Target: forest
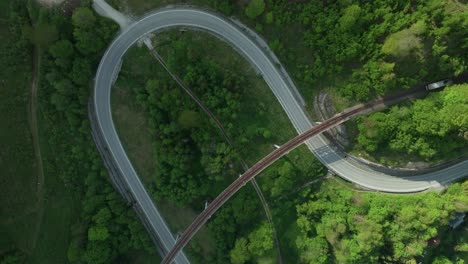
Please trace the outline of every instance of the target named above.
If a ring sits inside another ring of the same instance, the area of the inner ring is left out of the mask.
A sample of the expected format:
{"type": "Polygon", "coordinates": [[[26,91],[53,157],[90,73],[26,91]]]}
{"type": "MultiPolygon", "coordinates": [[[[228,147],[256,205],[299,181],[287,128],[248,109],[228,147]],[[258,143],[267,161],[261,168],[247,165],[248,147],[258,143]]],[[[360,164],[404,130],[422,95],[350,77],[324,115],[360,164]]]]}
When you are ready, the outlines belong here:
{"type": "MultiPolygon", "coordinates": [[[[288,64],[295,64],[301,71],[294,71],[299,82],[305,84],[303,88],[313,86],[317,81],[320,85],[322,79],[334,88],[339,95],[352,100],[365,101],[378,95],[382,95],[393,90],[408,88],[416,84],[461,74],[467,69],[467,58],[466,33],[463,29],[468,23],[466,4],[456,1],[428,1],[415,3],[406,1],[360,1],[344,0],[332,2],[316,1],[291,3],[290,1],[267,1],[268,5],[263,12],[265,17],[265,23],[271,22],[273,27],[277,28],[278,38],[274,41],[279,53],[288,64]],[[285,27],[301,29],[301,43],[310,49],[308,56],[300,56],[301,49],[285,51],[286,43],[280,36],[285,27]],[[338,79],[339,83],[328,82],[329,78],[338,79]]],[[[270,32],[265,30],[268,39],[270,32]]],[[[261,23],[261,19],[257,19],[257,23],[261,23]]],[[[305,91],[306,95],[312,91],[305,91]]],[[[264,2],[259,0],[254,2],[264,2]]]]}
{"type": "Polygon", "coordinates": [[[132,250],[142,250],[155,255],[152,243],[130,206],[125,204],[117,192],[112,188],[106,171],[91,139],[87,110],[87,106],[92,86],[91,82],[102,52],[117,31],[117,26],[108,20],[98,17],[90,7],[90,2],[83,1],[81,7],[74,9],[71,19],[58,13],[58,10],[44,11],[45,20],[50,24],[57,25],[58,33],[57,39],[51,43],[43,55],[42,92],[40,97],[44,118],[48,123],[50,128],[48,142],[56,154],[50,162],[56,173],[60,174],[62,181],[70,187],[70,191],[79,192],[82,204],[79,218],[71,229],[72,235],[67,254],[68,262],[73,263],[108,263],[132,250]]]}
{"type": "MultiPolygon", "coordinates": [[[[205,6],[230,16],[238,17],[265,38],[271,48],[284,64],[297,85],[311,112],[313,97],[320,92],[325,92],[330,94],[340,109],[403,89],[461,75],[467,71],[468,37],[464,28],[468,28],[468,8],[466,2],[453,0],[419,2],[395,0],[389,1],[362,1],[358,0],[322,1],[254,0],[239,2],[231,1],[189,0],[188,3],[205,6]]],[[[427,140],[433,133],[424,133],[399,140],[400,147],[389,147],[381,146],[377,151],[371,151],[375,146],[364,147],[362,142],[354,141],[352,151],[363,152],[374,161],[395,165],[409,159],[414,161],[435,162],[446,161],[459,156],[450,154],[450,149],[455,149],[458,154],[466,152],[466,140],[462,137],[450,137],[450,147],[444,150],[442,144],[435,144],[436,140],[427,140]],[[402,156],[398,149],[412,149],[410,154],[402,156]],[[391,160],[400,158],[396,163],[391,160]]],[[[112,0],[111,3],[118,8],[142,14],[151,9],[164,5],[158,1],[132,1],[112,0]]],[[[356,129],[357,138],[367,138],[365,134],[356,129]]],[[[407,120],[414,123],[419,122],[413,114],[407,120]]],[[[361,118],[354,126],[365,126],[361,118]]],[[[467,115],[466,111],[457,114],[467,115]]],[[[178,3],[174,0],[169,3],[178,3]]]]}
{"type": "MultiPolygon", "coordinates": [[[[194,263],[275,263],[277,256],[274,235],[278,235],[282,256],[286,263],[441,263],[462,263],[467,258],[466,223],[453,232],[447,224],[455,213],[468,211],[468,183],[455,183],[442,193],[431,192],[406,196],[366,192],[336,178],[325,178],[326,170],[305,148],[299,148],[266,170],[258,180],[272,210],[273,226],[267,221],[253,189],[247,185],[208,222],[208,232],[214,247],[207,252],[199,242],[192,242],[186,250],[194,263]],[[443,240],[438,248],[428,247],[427,240],[437,236],[443,240]]],[[[64,15],[61,8],[38,8],[29,1],[12,1],[8,30],[16,35],[17,45],[0,54],[12,67],[30,59],[26,51],[38,46],[41,60],[39,86],[41,141],[45,148],[44,163],[46,178],[57,178],[56,187],[48,186],[45,199],[49,203],[67,196],[63,205],[66,222],[58,212],[50,229],[57,228],[62,232],[46,239],[65,245],[64,252],[50,252],[42,248],[50,263],[130,263],[135,255],[156,259],[154,246],[131,208],[112,187],[106,170],[91,138],[87,109],[94,75],[101,56],[118,30],[117,25],[98,16],[91,8],[91,0],[84,1],[64,15]]],[[[308,102],[321,88],[350,104],[433,80],[458,75],[467,70],[466,28],[468,22],[466,4],[456,1],[409,2],[405,1],[274,1],[270,0],[228,1],[199,0],[191,1],[240,18],[264,36],[286,66],[308,102]]],[[[294,134],[293,128],[268,118],[278,106],[273,96],[260,94],[267,101],[256,104],[256,98],[248,95],[264,83],[258,76],[246,74],[250,68],[245,64],[228,64],[207,55],[211,41],[200,33],[180,37],[170,34],[170,45],[160,47],[167,63],[221,120],[234,141],[232,146],[226,143],[215,126],[161,68],[146,64],[151,71],[135,74],[136,67],[124,64],[117,85],[131,90],[128,100],[134,101],[144,112],[156,165],[149,190],[153,196],[196,211],[202,210],[204,202],[215,196],[242,171],[238,159],[245,158],[250,166],[270,150],[273,144],[281,144],[294,134]],[[261,147],[254,151],[251,141],[261,147]],[[196,44],[193,35],[200,37],[196,44]]],[[[467,134],[467,85],[456,85],[423,99],[359,119],[357,143],[369,153],[386,150],[419,155],[423,159],[447,157],[466,150],[467,134]]],[[[33,254],[18,247],[0,248],[0,263],[49,263],[33,258],[33,254]]],[[[233,50],[210,49],[227,60],[233,50]]],[[[130,50],[128,56],[150,57],[149,52],[130,50]]],[[[146,8],[161,2],[149,1],[132,1],[146,8]]],[[[119,6],[120,1],[108,1],[119,6]]]]}
{"type": "Polygon", "coordinates": [[[18,20],[27,24],[29,19],[9,10],[19,11],[15,5],[10,8],[9,3],[0,2],[0,109],[1,113],[0,134],[0,256],[4,252],[10,252],[20,258],[24,256],[17,249],[17,244],[26,249],[30,249],[33,245],[35,221],[39,218],[41,207],[36,201],[36,185],[31,182],[37,179],[36,163],[29,124],[28,106],[32,76],[32,68],[30,63],[33,57],[28,40],[22,36],[21,27],[13,22],[18,20]],[[27,229],[26,233],[20,229],[27,229]]]}
{"type": "MultiPolygon", "coordinates": [[[[150,134],[155,164],[154,168],[149,169],[139,166],[137,157],[148,156],[132,148],[130,141],[139,134],[128,134],[129,125],[120,124],[128,113],[117,110],[114,114],[118,131],[138,171],[146,178],[150,178],[149,186],[156,201],[163,199],[181,207],[187,207],[197,211],[201,210],[205,201],[210,201],[238,176],[243,170],[240,164],[240,158],[252,157],[246,163],[252,164],[272,150],[272,142],[284,142],[294,134],[284,113],[279,113],[276,122],[270,119],[269,112],[281,111],[279,104],[274,107],[264,105],[270,101],[253,97],[249,94],[266,93],[265,98],[275,99],[264,83],[254,88],[258,76],[249,72],[250,66],[226,44],[205,33],[181,32],[174,30],[158,34],[154,44],[170,69],[179,75],[184,82],[222,122],[233,141],[232,147],[221,136],[219,130],[206,115],[151,56],[146,48],[132,48],[126,56],[116,86],[117,94],[122,93],[113,107],[117,109],[126,109],[118,105],[125,104],[139,110],[139,114],[146,116],[150,134]],[[217,60],[214,50],[219,54],[224,54],[225,59],[217,60]],[[131,106],[134,101],[138,106],[131,106]],[[255,117],[252,112],[259,113],[255,117]]],[[[220,263],[229,261],[229,251],[238,236],[249,237],[249,244],[257,244],[264,240],[270,241],[258,253],[254,245],[249,255],[251,259],[270,259],[274,256],[271,226],[263,220],[262,210],[253,189],[249,186],[234,197],[232,202],[226,204],[207,226],[216,246],[215,252],[208,254],[206,250],[190,244],[195,256],[204,255],[197,263],[220,263]]],[[[323,175],[323,167],[309,154],[305,148],[288,156],[300,164],[300,169],[289,160],[280,161],[263,174],[261,186],[267,196],[277,197],[301,185],[307,180],[323,175]]]]}
{"type": "MultiPolygon", "coordinates": [[[[422,84],[460,75],[467,71],[468,36],[463,28],[468,28],[468,7],[463,3],[456,1],[428,1],[416,3],[405,1],[338,1],[334,3],[316,2],[292,4],[285,1],[274,1],[271,7],[276,26],[284,24],[299,25],[303,33],[303,45],[312,48],[311,57],[303,63],[298,55],[284,54],[287,64],[299,65],[296,77],[307,87],[323,82],[326,91],[352,103],[356,101],[364,101],[402,89],[410,88],[422,84]],[[285,16],[289,12],[298,16],[285,16]]],[[[402,153],[408,154],[399,160],[432,161],[444,161],[466,155],[467,147],[466,129],[467,125],[463,117],[468,115],[467,102],[462,100],[455,103],[461,106],[457,111],[450,112],[443,99],[444,95],[434,95],[410,105],[395,107],[387,113],[377,113],[368,118],[362,118],[357,121],[358,133],[354,148],[364,150],[378,162],[388,165],[395,165],[388,157],[395,159],[402,153]],[[430,121],[440,124],[440,128],[428,127],[430,121]],[[455,123],[449,120],[459,119],[455,123]],[[431,115],[432,110],[438,113],[431,115]]],[[[466,87],[454,88],[451,96],[459,96],[466,99],[466,87]]],[[[280,54],[285,50],[280,37],[273,44],[280,54]]],[[[306,96],[313,91],[303,89],[306,96]]]]}
{"type": "MultiPolygon", "coordinates": [[[[366,194],[340,187],[333,181],[325,182],[298,192],[293,191],[299,186],[298,178],[323,175],[323,168],[318,165],[314,170],[304,171],[293,161],[287,157],[270,167],[259,179],[263,190],[267,196],[273,211],[273,219],[281,240],[281,248],[285,261],[296,263],[376,263],[413,262],[421,259],[420,255],[427,250],[427,241],[441,232],[450,232],[446,225],[456,212],[466,212],[468,185],[453,185],[446,194],[431,193],[405,197],[396,195],[366,194]],[[414,208],[414,203],[420,204],[419,212],[398,216],[389,216],[404,210],[411,212],[414,208]],[[357,218],[361,224],[357,226],[352,216],[361,213],[357,218]],[[320,222],[324,231],[314,231],[320,222]],[[343,220],[331,221],[340,214],[343,220]],[[367,226],[375,226],[375,230],[367,231],[367,226]],[[354,258],[346,260],[347,254],[353,254],[354,258]],[[399,199],[398,207],[393,205],[395,199],[399,199]],[[411,244],[411,248],[404,248],[405,244],[411,244]],[[372,243],[381,238],[381,243],[372,243]],[[338,233],[330,234],[336,228],[338,233]]],[[[235,164],[235,155],[225,160],[222,155],[215,163],[204,164],[205,156],[204,150],[214,153],[218,152],[217,146],[226,147],[213,124],[203,122],[208,120],[161,67],[147,70],[138,65],[152,65],[145,47],[131,50],[127,56],[117,83],[118,89],[131,89],[134,99],[146,114],[152,136],[152,144],[157,162],[169,159],[182,159],[186,161],[196,161],[205,175],[201,174],[199,185],[190,185],[203,190],[220,188],[223,178],[209,177],[214,165],[230,180],[234,179],[236,170],[230,163],[235,164]],[[169,152],[166,148],[178,150],[180,141],[190,144],[192,152],[182,152],[186,155],[169,152]],[[173,139],[178,137],[174,131],[190,132],[177,140],[167,140],[163,135],[169,132],[173,139]],[[210,134],[209,141],[195,141],[202,127],[204,134],[210,134]],[[167,153],[173,153],[167,157],[159,157],[167,153]],[[162,148],[167,141],[169,146],[162,148]],[[167,129],[172,126],[179,129],[167,129]]],[[[248,84],[249,77],[236,70],[242,67],[225,67],[223,60],[214,60],[208,52],[228,54],[222,47],[210,45],[210,37],[201,33],[185,33],[175,32],[159,34],[155,43],[159,52],[166,60],[172,71],[177,73],[224,122],[234,124],[227,126],[230,134],[236,135],[242,127],[238,124],[241,110],[246,105],[244,93],[256,89],[248,84]],[[236,105],[228,111],[222,111],[230,105],[226,95],[240,99],[236,105]],[[235,82],[222,81],[230,78],[243,81],[241,90],[235,82]],[[211,84],[216,90],[208,90],[206,76],[210,76],[211,84]],[[193,81],[193,68],[199,69],[197,81],[193,81]],[[208,72],[201,73],[207,69],[205,65],[210,65],[208,72]],[[231,89],[232,95],[224,89],[231,89]]],[[[226,204],[208,225],[217,246],[216,258],[211,255],[196,260],[202,263],[215,263],[229,261],[233,263],[268,263],[272,258],[265,258],[275,249],[271,226],[261,220],[258,203],[248,201],[257,199],[253,194],[247,195],[247,189],[237,195],[231,203],[226,204]]],[[[198,208],[211,195],[211,191],[204,194],[197,192],[188,203],[180,199],[192,194],[182,184],[171,187],[178,192],[169,192],[165,187],[154,184],[153,190],[156,197],[163,197],[181,205],[198,208]]],[[[263,129],[249,129],[253,134],[243,132],[233,138],[242,151],[247,148],[246,142],[261,142],[276,135],[267,133],[263,129]],[[236,140],[239,136],[244,137],[250,135],[246,140],[236,140]]],[[[438,255],[440,261],[460,260],[463,256],[464,241],[453,240],[447,247],[454,255],[438,255]]],[[[153,176],[156,183],[174,184],[170,172],[162,175],[155,168],[153,176]]],[[[196,256],[203,251],[200,246],[190,245],[192,254],[196,256]]],[[[180,171],[179,162],[167,163],[167,168],[180,171]]],[[[248,128],[250,123],[243,119],[241,125],[248,128]]],[[[231,154],[243,153],[235,149],[231,149],[231,154]]],[[[178,183],[184,173],[177,178],[178,183]]],[[[432,256],[428,263],[436,257],[432,256]]]]}
{"type": "Polygon", "coordinates": [[[468,84],[461,84],[451,86],[440,92],[430,94],[426,99],[419,99],[411,104],[395,106],[388,111],[376,113],[366,117],[360,118],[358,128],[360,133],[357,139],[358,145],[370,153],[378,151],[393,151],[406,154],[414,154],[426,160],[445,157],[459,158],[460,156],[465,155],[468,144],[468,93],[468,84]]]}
{"type": "MultiPolygon", "coordinates": [[[[263,35],[294,77],[307,101],[320,89],[325,89],[337,97],[344,98],[348,105],[423,83],[460,74],[466,70],[466,47],[461,40],[467,37],[461,29],[466,23],[466,12],[462,3],[434,1],[415,4],[402,1],[339,1],[332,3],[253,0],[244,5],[227,1],[196,1],[229,15],[239,16],[263,35]],[[317,89],[304,88],[318,86],[317,89]]],[[[340,187],[332,188],[330,183],[325,183],[323,188],[314,189],[284,199],[284,194],[292,191],[291,175],[304,176],[293,163],[283,161],[272,167],[260,181],[272,204],[275,223],[282,239],[281,248],[287,252],[288,261],[308,263],[382,263],[423,261],[429,263],[462,261],[466,241],[455,240],[445,241],[445,248],[454,254],[443,255],[443,250],[427,249],[427,240],[441,232],[451,233],[446,224],[456,211],[466,211],[466,185],[456,185],[446,194],[422,194],[417,197],[401,197],[399,207],[394,207],[394,196],[364,195],[340,187]],[[420,213],[388,217],[397,212],[412,211],[414,203],[420,204],[420,213]],[[344,220],[339,223],[323,215],[336,216],[342,208],[344,220]],[[356,211],[361,213],[359,224],[355,224],[350,218],[356,211]],[[440,253],[422,260],[420,255],[436,250],[440,253]],[[375,227],[375,237],[364,229],[367,225],[375,227]],[[382,207],[391,209],[377,213],[382,218],[371,216],[382,207]],[[310,226],[323,222],[320,232],[310,226]],[[336,209],[330,202],[333,197],[333,202],[344,206],[336,209]],[[308,207],[316,206],[323,209],[314,211],[308,207]],[[354,255],[348,261],[344,256],[349,253],[354,255]],[[358,197],[363,201],[353,201],[350,196],[358,197]],[[285,218],[299,219],[293,224],[285,218]],[[376,238],[382,239],[381,243],[372,244],[376,238]],[[271,181],[275,174],[280,176],[277,181],[271,181]],[[440,220],[432,217],[441,213],[440,220]],[[296,211],[290,210],[300,203],[296,211]],[[369,240],[368,244],[362,244],[362,240],[369,240]],[[307,194],[313,190],[318,194],[307,194]],[[437,204],[433,211],[428,210],[437,204]],[[330,234],[335,228],[337,233],[330,234]]],[[[413,139],[421,138],[417,144],[407,139],[401,139],[399,151],[411,151],[423,157],[448,157],[456,151],[463,152],[464,123],[464,107],[457,108],[453,115],[448,114],[458,102],[455,94],[464,96],[463,88],[453,87],[442,93],[430,95],[427,99],[390,109],[395,113],[392,130],[383,127],[391,116],[387,111],[375,115],[386,115],[374,122],[371,116],[359,119],[359,126],[368,125],[371,133],[358,135],[359,143],[385,147],[385,138],[375,144],[372,140],[380,139],[379,133],[388,132],[387,139],[405,132],[413,139]],[[447,116],[454,117],[446,120],[429,134],[426,130],[428,125],[447,116]],[[442,146],[442,137],[452,143],[442,146]],[[432,115],[426,111],[430,108],[438,114],[432,115]],[[414,127],[417,121],[419,129],[407,130],[414,127]]],[[[268,227],[261,225],[256,229],[236,236],[235,243],[226,243],[231,250],[229,256],[232,263],[262,262],[262,257],[252,253],[266,251],[256,247],[253,234],[270,232],[268,227]]],[[[195,52],[177,42],[165,56],[172,69],[203,95],[206,89],[185,75],[191,73],[193,67],[185,63],[200,64],[195,52]],[[183,64],[176,64],[172,56],[185,56],[183,64]]],[[[222,111],[215,110],[224,122],[236,122],[234,116],[225,116],[222,111]]],[[[158,3],[150,1],[133,9],[155,7],[158,3]]],[[[205,102],[216,108],[216,104],[211,104],[212,94],[219,94],[215,89],[208,98],[201,96],[205,102]]],[[[168,89],[158,76],[158,83],[165,92],[180,93],[168,89]]],[[[179,127],[181,114],[172,114],[172,124],[178,119],[179,127]]],[[[233,90],[235,98],[241,98],[241,90],[233,90]]],[[[271,248],[271,239],[264,239],[266,248],[271,248]]],[[[211,61],[213,68],[209,76],[213,76],[217,65],[211,61]]],[[[200,116],[192,113],[190,118],[199,120],[200,116]]],[[[147,96],[137,92],[139,101],[147,96]]],[[[150,106],[149,112],[151,116],[155,114],[150,106]]],[[[219,89],[219,81],[212,83],[219,89]]],[[[270,133],[263,134],[259,135],[268,137],[270,133]]],[[[160,144],[155,141],[154,149],[160,144]]],[[[235,130],[230,131],[237,138],[235,130]]],[[[234,114],[237,108],[231,108],[234,114]]],[[[202,69],[206,66],[195,66],[202,69]]]]}
{"type": "MultiPolygon", "coordinates": [[[[66,255],[66,259],[56,259],[58,263],[67,261],[71,263],[109,263],[120,258],[125,258],[125,254],[133,250],[155,254],[152,244],[142,225],[131,208],[112,187],[99,155],[91,138],[87,110],[87,106],[91,89],[91,81],[103,50],[114,35],[117,29],[115,24],[99,17],[90,8],[90,1],[85,1],[68,16],[64,16],[59,9],[26,9],[26,0],[19,4],[15,1],[12,5],[12,14],[27,19],[34,17],[42,29],[47,28],[49,33],[46,38],[42,33],[40,39],[30,39],[30,31],[24,30],[23,34],[42,50],[41,57],[40,88],[39,97],[41,118],[44,131],[42,140],[46,142],[49,154],[44,158],[46,178],[58,175],[62,186],[80,203],[72,214],[76,216],[60,237],[60,241],[66,243],[65,252],[54,252],[45,260],[30,259],[27,253],[18,249],[2,253],[0,263],[27,263],[43,261],[48,264],[58,256],[66,255]]],[[[67,197],[55,197],[52,186],[48,186],[48,195],[57,199],[64,199],[67,197]]],[[[71,201],[68,207],[76,203],[71,201]]]]}
{"type": "Polygon", "coordinates": [[[467,255],[466,248],[467,244],[466,237],[454,242],[452,246],[439,251],[440,256],[433,256],[433,262],[422,257],[428,250],[427,246],[430,239],[439,236],[444,240],[450,232],[447,221],[453,217],[455,212],[465,212],[468,208],[468,182],[453,184],[443,195],[433,192],[408,196],[360,192],[355,192],[342,187],[331,181],[321,186],[315,190],[311,189],[304,191],[301,195],[304,200],[296,206],[298,216],[297,221],[300,233],[296,240],[299,252],[299,257],[303,263],[418,263],[422,261],[429,263],[464,263],[467,255]]]}

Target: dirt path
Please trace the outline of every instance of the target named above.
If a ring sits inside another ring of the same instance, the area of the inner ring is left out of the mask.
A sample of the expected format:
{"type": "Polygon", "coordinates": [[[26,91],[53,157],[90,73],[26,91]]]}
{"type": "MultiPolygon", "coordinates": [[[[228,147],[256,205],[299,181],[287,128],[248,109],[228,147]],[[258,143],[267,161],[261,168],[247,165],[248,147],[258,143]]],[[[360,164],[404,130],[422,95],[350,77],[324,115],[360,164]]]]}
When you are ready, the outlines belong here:
{"type": "Polygon", "coordinates": [[[33,245],[34,249],[39,233],[42,221],[43,211],[44,181],[44,176],[42,158],[40,149],[38,127],[37,114],[37,102],[38,84],[39,78],[40,56],[40,51],[38,47],[34,47],[33,58],[33,72],[28,116],[33,145],[34,149],[34,153],[36,161],[37,176],[36,191],[36,197],[37,201],[35,207],[37,211],[37,218],[34,238],[33,245]]]}

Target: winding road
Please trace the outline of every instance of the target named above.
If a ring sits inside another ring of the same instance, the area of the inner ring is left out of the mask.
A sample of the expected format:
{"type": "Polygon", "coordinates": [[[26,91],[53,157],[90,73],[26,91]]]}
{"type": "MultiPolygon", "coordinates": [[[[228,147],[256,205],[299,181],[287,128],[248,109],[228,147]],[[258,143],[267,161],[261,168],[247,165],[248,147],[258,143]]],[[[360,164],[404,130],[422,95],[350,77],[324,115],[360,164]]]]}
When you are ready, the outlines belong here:
{"type": "MultiPolygon", "coordinates": [[[[123,176],[128,188],[136,202],[140,207],[151,226],[157,234],[167,253],[175,244],[175,240],[137,175],[121,143],[112,120],[111,107],[111,90],[114,82],[118,75],[124,54],[135,42],[141,39],[151,32],[160,31],[171,27],[186,26],[205,30],[220,37],[226,41],[242,54],[263,77],[275,95],[299,134],[306,132],[313,126],[301,105],[291,91],[295,89],[285,78],[265,50],[240,28],[230,21],[217,15],[201,10],[190,8],[170,8],[156,11],[125,27],[117,38],[111,44],[102,59],[96,74],[93,101],[97,125],[104,139],[104,144],[111,154],[114,162],[123,176]]],[[[324,165],[336,174],[363,187],[378,191],[400,193],[406,193],[423,191],[432,188],[439,188],[465,176],[468,174],[468,160],[438,171],[418,176],[401,178],[377,172],[344,158],[329,145],[323,136],[318,135],[305,142],[308,147],[324,165]]],[[[174,259],[178,263],[190,263],[183,252],[174,259]]]]}

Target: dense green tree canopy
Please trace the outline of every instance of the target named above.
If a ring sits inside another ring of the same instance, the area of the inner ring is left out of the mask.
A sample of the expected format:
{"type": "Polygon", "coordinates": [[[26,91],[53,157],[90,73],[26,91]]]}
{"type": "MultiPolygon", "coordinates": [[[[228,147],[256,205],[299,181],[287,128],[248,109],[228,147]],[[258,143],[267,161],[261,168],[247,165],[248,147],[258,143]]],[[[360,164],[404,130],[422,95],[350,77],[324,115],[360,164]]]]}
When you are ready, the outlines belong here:
{"type": "Polygon", "coordinates": [[[276,47],[286,44],[287,49],[274,50],[282,61],[287,63],[288,69],[296,79],[305,83],[302,88],[305,95],[312,94],[314,87],[320,86],[331,87],[339,94],[348,99],[365,101],[393,90],[407,88],[417,84],[461,74],[468,68],[468,61],[465,55],[468,51],[466,31],[460,30],[468,26],[468,18],[465,3],[444,0],[413,3],[395,0],[387,1],[381,0],[368,2],[355,0],[326,2],[306,1],[270,1],[267,6],[267,12],[272,13],[275,20],[274,26],[268,30],[268,39],[276,47]]]}
{"type": "Polygon", "coordinates": [[[47,9],[41,13],[46,23],[56,23],[59,38],[43,51],[41,62],[41,69],[44,78],[40,78],[39,99],[44,126],[47,130],[45,140],[50,146],[50,150],[54,151],[53,160],[45,160],[49,171],[57,174],[63,183],[74,196],[79,198],[77,206],[81,202],[79,217],[72,224],[70,242],[67,253],[70,263],[111,263],[120,255],[132,250],[146,250],[152,252],[150,239],[133,212],[111,186],[107,173],[97,152],[91,137],[87,111],[87,105],[90,95],[90,81],[94,75],[98,60],[95,59],[100,57],[105,44],[109,42],[116,29],[114,24],[95,15],[85,0],[83,6],[76,8],[71,18],[63,15],[61,9],[47,9]]]}
{"type": "Polygon", "coordinates": [[[411,196],[400,196],[355,192],[338,186],[333,182],[325,183],[318,191],[309,191],[308,196],[309,200],[297,206],[298,217],[297,224],[301,232],[296,242],[300,252],[300,258],[305,263],[409,263],[422,254],[427,245],[427,241],[438,234],[439,230],[447,227],[448,221],[456,211],[464,211],[468,205],[468,198],[465,194],[468,190],[468,183],[456,184],[445,194],[430,193],[411,196]]]}
{"type": "Polygon", "coordinates": [[[468,84],[454,85],[446,88],[442,91],[430,94],[428,98],[416,100],[413,105],[395,106],[388,111],[376,113],[362,119],[358,126],[359,130],[358,143],[365,149],[370,152],[388,149],[409,154],[415,154],[427,160],[451,155],[449,154],[455,151],[464,148],[468,145],[468,84]]]}

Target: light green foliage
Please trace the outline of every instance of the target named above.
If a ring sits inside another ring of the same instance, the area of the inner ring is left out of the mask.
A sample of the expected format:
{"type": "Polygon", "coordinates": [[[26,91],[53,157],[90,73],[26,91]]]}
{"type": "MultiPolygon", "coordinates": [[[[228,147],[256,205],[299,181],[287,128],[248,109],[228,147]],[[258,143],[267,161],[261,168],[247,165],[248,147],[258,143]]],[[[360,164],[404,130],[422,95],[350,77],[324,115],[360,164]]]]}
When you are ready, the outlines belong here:
{"type": "Polygon", "coordinates": [[[436,235],[440,229],[447,225],[448,220],[457,209],[455,203],[463,203],[465,207],[468,203],[465,195],[468,190],[468,183],[456,184],[445,194],[429,193],[410,196],[400,196],[369,193],[365,194],[355,192],[337,186],[333,183],[326,183],[321,187],[319,192],[315,191],[308,194],[309,200],[297,206],[298,217],[297,224],[302,234],[295,240],[300,252],[300,258],[306,263],[327,263],[331,254],[335,256],[337,263],[380,263],[384,260],[394,262],[403,263],[414,261],[415,257],[420,256],[427,245],[427,240],[436,235]]]}
{"type": "Polygon", "coordinates": [[[390,63],[382,61],[376,62],[372,61],[362,66],[361,69],[353,71],[353,81],[341,89],[341,94],[349,98],[352,98],[361,101],[366,101],[370,99],[373,92],[382,95],[387,91],[393,88],[396,84],[394,69],[395,63],[390,63]]]}
{"type": "Polygon", "coordinates": [[[112,258],[112,254],[113,254],[110,247],[108,243],[99,241],[93,241],[88,244],[88,247],[83,257],[81,258],[88,263],[102,264],[110,262],[112,258]]]}
{"type": "Polygon", "coordinates": [[[384,150],[388,148],[392,150],[409,154],[415,154],[427,160],[443,157],[449,155],[455,151],[467,146],[468,139],[467,135],[468,127],[468,85],[465,84],[461,85],[455,85],[445,88],[443,92],[434,93],[424,100],[416,100],[412,106],[394,106],[389,111],[372,114],[368,117],[362,118],[358,126],[359,131],[358,140],[359,145],[368,151],[384,150]]]}
{"type": "Polygon", "coordinates": [[[82,254],[80,244],[81,241],[77,239],[74,239],[70,244],[67,251],[67,258],[70,263],[76,262],[80,260],[81,254],[82,254]]]}
{"type": "Polygon", "coordinates": [[[259,23],[258,22],[255,26],[255,30],[258,32],[262,32],[263,30],[263,25],[259,23]]]}
{"type": "MultiPolygon", "coordinates": [[[[231,202],[230,204],[227,204],[218,211],[208,225],[211,235],[216,241],[216,250],[217,256],[212,258],[211,263],[226,263],[238,261],[239,264],[249,260],[253,255],[248,249],[247,239],[243,239],[239,242],[236,241],[236,233],[240,230],[239,226],[247,226],[252,227],[252,223],[261,222],[260,217],[259,206],[256,202],[256,197],[252,190],[241,190],[231,202]]],[[[201,261],[207,263],[206,258],[201,261]]]]}
{"type": "Polygon", "coordinates": [[[262,225],[248,235],[248,239],[243,237],[237,239],[234,247],[230,253],[232,263],[237,263],[241,264],[245,263],[253,258],[257,259],[263,257],[266,253],[272,249],[274,245],[273,236],[273,230],[271,226],[267,223],[263,223],[262,225]]]}
{"type": "Polygon", "coordinates": [[[466,71],[468,64],[468,57],[461,55],[468,53],[466,30],[461,30],[468,27],[466,4],[447,0],[437,1],[424,1],[413,4],[400,1],[385,1],[381,0],[368,2],[351,0],[330,2],[302,1],[274,1],[268,6],[275,18],[275,27],[270,27],[274,33],[269,39],[280,38],[287,47],[287,52],[274,51],[288,67],[288,71],[300,82],[304,83],[302,93],[307,97],[312,96],[317,86],[335,89],[337,93],[348,99],[361,101],[399,89],[405,89],[417,84],[443,78],[466,71]]]}
{"type": "Polygon", "coordinates": [[[284,50],[284,47],[280,40],[278,39],[277,39],[273,40],[273,41],[269,43],[270,48],[276,53],[282,52],[281,51],[283,48],[284,50]]]}
{"type": "MultiPolygon", "coordinates": [[[[289,161],[283,160],[279,160],[270,166],[266,172],[264,177],[268,177],[268,181],[262,184],[263,189],[269,192],[269,195],[273,198],[277,198],[288,193],[289,192],[293,191],[294,186],[297,185],[298,180],[302,177],[306,178],[312,176],[308,174],[310,172],[298,170],[297,166],[289,161]]],[[[318,173],[316,172],[311,172],[312,173],[318,173]]]]}
{"type": "Polygon", "coordinates": [[[344,9],[343,15],[340,17],[339,22],[340,28],[345,31],[354,28],[359,21],[361,14],[361,9],[358,4],[354,4],[344,9]]]}
{"type": "Polygon", "coordinates": [[[246,238],[241,238],[236,241],[235,246],[231,251],[230,254],[231,262],[234,264],[243,264],[245,263],[251,258],[249,250],[247,247],[248,242],[246,238]]]}
{"type": "Polygon", "coordinates": [[[264,0],[250,0],[250,1],[245,10],[245,13],[249,18],[254,19],[263,13],[265,8],[265,4],[264,0]]]}
{"type": "Polygon", "coordinates": [[[422,48],[422,43],[420,35],[424,33],[426,29],[426,27],[423,21],[418,21],[417,23],[413,24],[410,28],[399,31],[388,36],[384,43],[382,47],[382,53],[393,56],[398,58],[402,58],[407,56],[413,52],[420,52],[422,48]]]}
{"type": "Polygon", "coordinates": [[[300,258],[303,263],[312,264],[318,264],[327,263],[330,255],[327,242],[323,237],[316,237],[310,238],[305,236],[301,236],[296,239],[296,246],[301,252],[300,258]]]}
{"type": "Polygon", "coordinates": [[[434,264],[453,264],[453,262],[449,259],[446,257],[438,257],[431,263],[434,264]]]}
{"type": "Polygon", "coordinates": [[[273,232],[272,228],[269,224],[265,223],[258,228],[258,229],[253,232],[249,234],[249,243],[248,248],[251,253],[256,256],[260,256],[264,255],[267,251],[272,249],[274,244],[273,239],[273,232]]]}

